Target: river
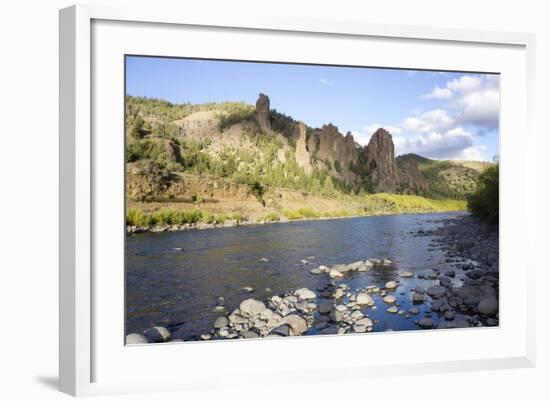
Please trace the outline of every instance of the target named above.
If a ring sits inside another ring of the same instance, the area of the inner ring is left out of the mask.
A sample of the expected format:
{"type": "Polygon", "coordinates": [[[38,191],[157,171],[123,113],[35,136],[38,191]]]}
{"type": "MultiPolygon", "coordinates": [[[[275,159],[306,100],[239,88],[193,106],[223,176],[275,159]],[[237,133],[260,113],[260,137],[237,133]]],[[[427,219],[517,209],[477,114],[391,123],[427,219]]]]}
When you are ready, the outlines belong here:
{"type": "MultiPolygon", "coordinates": [[[[128,236],[126,244],[126,333],[139,332],[154,325],[169,327],[173,338],[194,339],[203,333],[208,333],[220,313],[214,311],[217,297],[224,297],[228,312],[234,311],[244,299],[253,298],[264,301],[271,296],[304,287],[319,291],[331,280],[328,276],[311,274],[309,270],[320,265],[328,266],[370,258],[389,258],[395,262],[392,268],[374,268],[366,272],[352,274],[339,281],[347,284],[353,290],[372,285],[383,287],[388,280],[399,280],[402,284],[394,294],[402,310],[411,307],[411,289],[420,286],[427,288],[433,282],[416,278],[416,274],[435,268],[444,269],[449,262],[444,250],[434,244],[431,237],[415,235],[420,231],[432,230],[442,224],[444,220],[455,218],[465,213],[440,213],[432,214],[398,215],[295,222],[205,230],[146,233],[128,236]],[[399,278],[398,271],[407,270],[415,273],[415,277],[405,280],[399,278]],[[241,291],[246,286],[254,288],[252,294],[241,291]]],[[[413,319],[386,312],[387,306],[377,297],[377,308],[369,310],[369,316],[375,320],[374,331],[419,329],[413,319]]],[[[429,304],[418,305],[421,314],[428,313],[429,304]]],[[[464,278],[458,275],[452,279],[459,285],[464,278]]]]}

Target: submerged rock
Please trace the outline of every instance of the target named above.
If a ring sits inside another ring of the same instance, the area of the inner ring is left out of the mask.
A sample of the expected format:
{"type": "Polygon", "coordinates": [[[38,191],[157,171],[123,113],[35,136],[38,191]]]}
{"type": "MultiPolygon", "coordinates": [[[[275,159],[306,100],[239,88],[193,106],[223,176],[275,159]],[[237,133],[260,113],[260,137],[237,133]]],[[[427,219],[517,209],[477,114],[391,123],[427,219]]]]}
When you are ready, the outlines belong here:
{"type": "Polygon", "coordinates": [[[395,296],[391,295],[387,295],[383,297],[383,302],[387,303],[388,304],[393,304],[397,301],[396,300],[395,296]]]}
{"type": "Polygon", "coordinates": [[[423,329],[429,329],[433,327],[433,322],[431,318],[424,317],[418,321],[418,325],[423,329]]]}
{"type": "Polygon", "coordinates": [[[369,294],[361,293],[359,294],[358,294],[355,300],[356,304],[361,305],[373,306],[375,303],[369,294]]]}

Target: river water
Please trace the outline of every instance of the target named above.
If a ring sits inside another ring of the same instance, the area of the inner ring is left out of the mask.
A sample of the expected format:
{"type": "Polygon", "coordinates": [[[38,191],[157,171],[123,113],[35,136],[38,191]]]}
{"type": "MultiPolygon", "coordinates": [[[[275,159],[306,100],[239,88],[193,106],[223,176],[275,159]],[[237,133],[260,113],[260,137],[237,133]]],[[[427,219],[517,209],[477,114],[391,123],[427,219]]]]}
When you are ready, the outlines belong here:
{"type": "MultiPolygon", "coordinates": [[[[403,285],[394,293],[402,310],[411,307],[411,289],[417,286],[429,287],[435,282],[415,278],[399,279],[398,272],[404,269],[416,273],[428,271],[434,267],[443,269],[449,261],[443,250],[434,245],[430,236],[414,235],[420,230],[430,230],[464,213],[441,213],[350,218],[330,220],[306,221],[194,231],[182,231],[138,234],[126,237],[126,333],[139,332],[154,325],[160,325],[170,328],[173,337],[188,340],[209,332],[220,313],[213,311],[217,297],[224,297],[229,314],[246,298],[255,298],[263,301],[276,294],[282,294],[294,289],[306,287],[315,291],[325,286],[330,280],[327,275],[314,275],[309,272],[315,266],[349,263],[368,258],[390,258],[396,263],[390,268],[374,268],[367,272],[354,273],[339,281],[347,284],[354,290],[370,285],[383,286],[388,280],[399,280],[403,285]],[[251,293],[245,293],[240,289],[248,285],[255,290],[251,293]]],[[[368,311],[369,316],[375,320],[374,331],[419,329],[412,317],[386,313],[387,306],[376,296],[377,309],[368,311]]],[[[420,305],[420,317],[429,312],[429,305],[420,305]]],[[[458,275],[453,280],[458,282],[462,277],[458,275]]]]}

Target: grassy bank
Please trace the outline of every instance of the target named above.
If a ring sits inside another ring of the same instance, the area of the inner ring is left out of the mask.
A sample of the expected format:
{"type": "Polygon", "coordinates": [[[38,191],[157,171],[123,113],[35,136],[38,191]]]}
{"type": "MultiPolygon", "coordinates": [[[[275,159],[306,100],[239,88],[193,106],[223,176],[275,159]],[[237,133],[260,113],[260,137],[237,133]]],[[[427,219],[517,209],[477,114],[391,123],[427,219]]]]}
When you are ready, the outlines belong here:
{"type": "Polygon", "coordinates": [[[430,213],[466,210],[466,201],[450,199],[431,199],[418,196],[380,193],[380,194],[367,195],[360,198],[360,207],[356,207],[352,210],[348,209],[325,211],[320,211],[310,207],[304,207],[267,212],[264,216],[252,218],[241,213],[224,213],[216,214],[197,208],[190,210],[177,210],[166,208],[152,212],[146,212],[137,208],[127,210],[126,223],[129,226],[149,227],[159,225],[176,225],[204,223],[216,225],[223,224],[227,221],[241,222],[252,221],[261,221],[272,222],[290,220],[334,218],[411,213],[430,213]]]}

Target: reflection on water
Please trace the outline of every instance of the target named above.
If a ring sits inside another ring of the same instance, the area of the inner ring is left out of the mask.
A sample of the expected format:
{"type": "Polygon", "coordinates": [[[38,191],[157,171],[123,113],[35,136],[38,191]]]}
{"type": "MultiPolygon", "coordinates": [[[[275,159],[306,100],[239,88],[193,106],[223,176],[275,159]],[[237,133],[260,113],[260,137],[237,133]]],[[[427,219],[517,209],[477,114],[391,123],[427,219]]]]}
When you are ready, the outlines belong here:
{"type": "MultiPolygon", "coordinates": [[[[127,238],[126,294],[127,310],[126,333],[141,332],[152,325],[163,325],[172,329],[174,337],[186,338],[208,332],[219,313],[213,311],[217,297],[224,297],[229,313],[243,300],[251,297],[263,300],[275,294],[284,293],[296,288],[307,287],[314,290],[323,287],[329,280],[327,276],[310,274],[310,270],[315,266],[348,263],[371,257],[390,258],[396,262],[395,268],[373,269],[365,273],[356,273],[342,280],[353,289],[374,285],[381,286],[387,281],[396,279],[398,270],[422,271],[445,264],[445,254],[437,249],[429,249],[430,237],[412,236],[414,231],[431,229],[443,219],[457,217],[457,212],[433,215],[405,215],[370,217],[238,227],[200,231],[188,231],[138,234],[127,238]],[[254,287],[254,292],[248,295],[240,290],[244,286],[254,287]],[[262,262],[261,258],[267,258],[269,262],[262,262]]],[[[370,316],[380,322],[374,326],[374,331],[418,329],[413,320],[387,313],[385,305],[377,303],[377,309],[369,311],[370,316]]],[[[410,289],[419,284],[426,286],[426,280],[412,279],[402,280],[405,285],[398,288],[395,294],[403,309],[410,307],[410,289]]]]}

